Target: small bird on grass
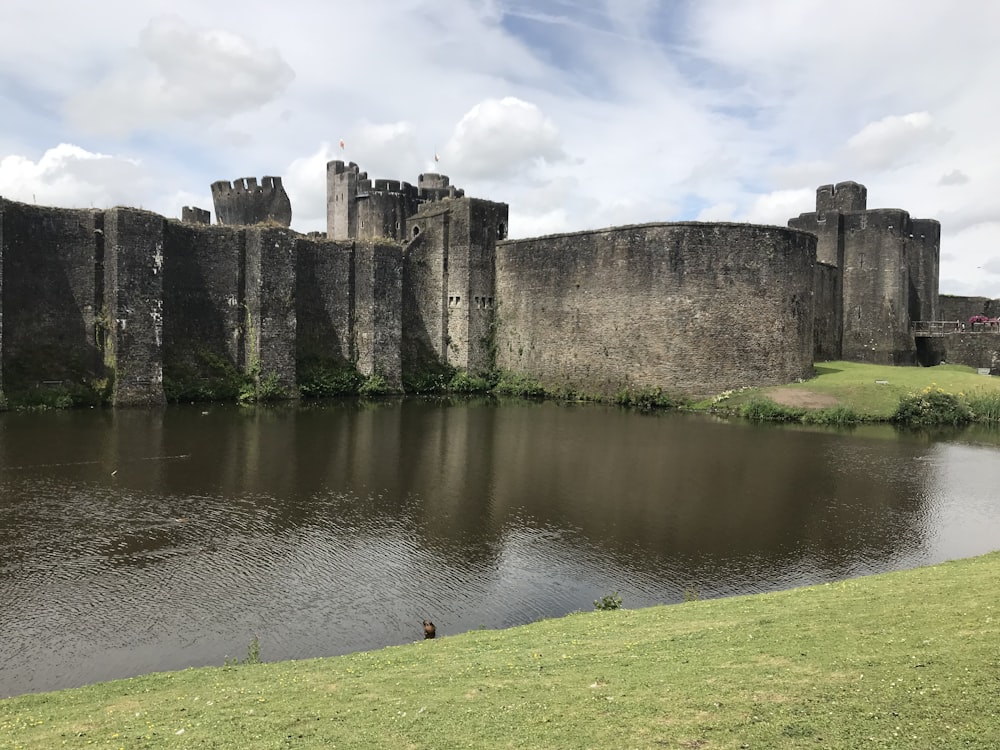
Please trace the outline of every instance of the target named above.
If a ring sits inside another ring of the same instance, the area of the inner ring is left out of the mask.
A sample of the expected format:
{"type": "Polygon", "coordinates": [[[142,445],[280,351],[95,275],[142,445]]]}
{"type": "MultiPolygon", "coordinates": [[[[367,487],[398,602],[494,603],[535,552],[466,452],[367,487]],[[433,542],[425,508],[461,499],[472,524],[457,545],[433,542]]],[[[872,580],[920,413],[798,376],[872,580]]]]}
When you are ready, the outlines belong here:
{"type": "Polygon", "coordinates": [[[427,639],[431,639],[435,638],[436,634],[436,630],[435,625],[431,622],[427,620],[423,620],[424,638],[427,639]]]}

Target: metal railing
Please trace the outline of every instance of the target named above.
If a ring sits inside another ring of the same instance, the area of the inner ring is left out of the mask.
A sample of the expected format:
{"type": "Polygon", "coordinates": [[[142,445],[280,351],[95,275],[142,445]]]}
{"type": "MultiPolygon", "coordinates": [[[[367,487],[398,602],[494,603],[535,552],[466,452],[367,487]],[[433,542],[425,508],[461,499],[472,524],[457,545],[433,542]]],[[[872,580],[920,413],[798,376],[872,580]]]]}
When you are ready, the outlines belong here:
{"type": "Polygon", "coordinates": [[[996,319],[991,319],[984,322],[944,321],[915,321],[911,323],[911,332],[918,337],[925,337],[942,336],[952,334],[991,333],[1000,333],[1000,322],[996,319]]]}

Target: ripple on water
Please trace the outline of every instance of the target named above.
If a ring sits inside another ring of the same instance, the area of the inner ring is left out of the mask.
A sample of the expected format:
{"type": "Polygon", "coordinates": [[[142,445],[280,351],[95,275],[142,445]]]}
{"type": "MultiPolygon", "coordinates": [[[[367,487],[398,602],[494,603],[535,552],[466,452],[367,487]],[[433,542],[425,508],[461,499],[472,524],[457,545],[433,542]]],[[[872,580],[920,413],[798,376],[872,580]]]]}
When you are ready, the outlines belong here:
{"type": "Polygon", "coordinates": [[[998,538],[995,451],[800,433],[785,441],[780,431],[754,432],[752,441],[726,445],[732,472],[719,481],[720,462],[699,469],[695,460],[729,427],[712,424],[707,437],[698,437],[696,423],[684,419],[680,436],[672,434],[671,421],[611,414],[621,447],[600,428],[591,460],[578,459],[577,416],[592,419],[597,410],[532,410],[531,430],[539,431],[538,413],[557,421],[554,437],[493,444],[499,470],[490,466],[463,410],[449,411],[437,422],[463,438],[419,437],[404,444],[420,456],[415,463],[344,459],[360,421],[376,416],[354,415],[351,430],[335,440],[266,437],[261,462],[291,442],[281,466],[293,466],[301,453],[300,481],[248,459],[243,441],[227,455],[222,437],[202,468],[234,455],[224,476],[202,485],[186,474],[192,466],[162,469],[161,483],[85,467],[0,473],[0,695],[69,686],[122,675],[244,658],[252,635],[259,635],[265,660],[341,653],[420,639],[422,619],[433,619],[442,635],[478,628],[510,626],[593,607],[593,600],[617,590],[629,607],[781,588],[933,561],[973,537],[998,538]]]}

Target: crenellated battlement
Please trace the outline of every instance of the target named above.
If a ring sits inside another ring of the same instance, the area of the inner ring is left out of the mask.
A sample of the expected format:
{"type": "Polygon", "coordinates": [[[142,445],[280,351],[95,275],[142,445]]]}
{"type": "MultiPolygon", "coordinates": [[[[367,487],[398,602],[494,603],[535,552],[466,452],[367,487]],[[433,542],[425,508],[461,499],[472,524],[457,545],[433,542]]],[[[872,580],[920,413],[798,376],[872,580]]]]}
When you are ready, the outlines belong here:
{"type": "Polygon", "coordinates": [[[373,237],[391,237],[402,240],[406,220],[414,215],[424,203],[465,197],[465,191],[451,185],[449,176],[435,173],[419,174],[416,186],[406,181],[380,178],[372,179],[354,162],[346,163],[340,159],[327,162],[327,215],[328,237],[338,239],[373,237]]]}
{"type": "Polygon", "coordinates": [[[867,188],[862,184],[851,181],[846,181],[838,183],[820,186],[817,190],[816,211],[821,214],[833,210],[843,212],[864,211],[867,207],[867,188]]]}
{"type": "Polygon", "coordinates": [[[210,185],[218,223],[224,225],[251,225],[263,223],[276,223],[282,226],[291,226],[291,205],[280,176],[264,176],[259,186],[256,177],[237,178],[231,182],[226,180],[216,181],[210,185]]]}
{"type": "Polygon", "coordinates": [[[211,224],[211,213],[207,210],[197,207],[184,206],[182,209],[182,215],[181,219],[183,223],[196,224],[211,224]]]}

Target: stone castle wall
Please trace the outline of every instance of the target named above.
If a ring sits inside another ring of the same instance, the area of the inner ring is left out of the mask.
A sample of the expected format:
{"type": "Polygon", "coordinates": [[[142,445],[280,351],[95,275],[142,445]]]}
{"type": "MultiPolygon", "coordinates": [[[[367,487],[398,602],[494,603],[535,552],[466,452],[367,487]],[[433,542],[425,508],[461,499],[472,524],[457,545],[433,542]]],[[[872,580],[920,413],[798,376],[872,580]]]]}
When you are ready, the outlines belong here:
{"type": "Polygon", "coordinates": [[[206,361],[223,361],[235,367],[246,363],[243,331],[245,323],[245,252],[246,234],[243,229],[195,224],[166,222],[163,276],[168,280],[163,289],[163,354],[167,376],[181,377],[185,372],[198,372],[204,369],[206,361]]]}
{"type": "Polygon", "coordinates": [[[842,324],[843,319],[841,279],[838,267],[817,261],[815,269],[813,306],[814,312],[814,361],[827,361],[841,359],[842,324]]]}
{"type": "Polygon", "coordinates": [[[748,225],[683,223],[642,225],[500,243],[497,249],[496,294],[497,330],[497,364],[500,368],[531,375],[550,388],[602,394],[659,387],[670,393],[700,395],[747,386],[785,383],[812,375],[813,345],[812,308],[816,239],[810,234],[780,228],[748,225]]]}
{"type": "MultiPolygon", "coordinates": [[[[112,380],[114,404],[155,404],[164,401],[164,380],[202,379],[207,369],[250,374],[295,396],[303,369],[354,368],[363,375],[382,375],[391,388],[400,389],[405,375],[445,374],[456,368],[475,373],[495,368],[533,377],[549,388],[596,395],[659,388],[678,395],[704,395],[747,385],[779,384],[810,375],[814,360],[843,358],[900,365],[937,359],[984,361],[978,350],[959,356],[971,343],[955,343],[953,356],[938,343],[915,339],[910,325],[916,320],[965,319],[979,311],[995,317],[997,300],[937,297],[940,225],[896,209],[868,210],[865,186],[846,182],[818,188],[816,211],[790,220],[791,229],[743,224],[659,223],[505,242],[509,208],[503,203],[465,197],[444,175],[421,174],[416,186],[394,180],[372,180],[354,164],[328,164],[328,237],[300,235],[271,221],[262,225],[255,205],[262,190],[252,181],[213,185],[216,205],[236,226],[209,226],[201,210],[187,209],[182,223],[136,209],[89,211],[42,208],[0,200],[0,386],[22,392],[49,383],[112,380]]],[[[267,190],[276,195],[281,179],[265,178],[267,190]]]]}
{"type": "Polygon", "coordinates": [[[353,365],[356,358],[356,343],[352,334],[354,315],[355,285],[354,273],[355,245],[354,241],[334,241],[308,237],[299,239],[297,248],[296,291],[297,322],[296,337],[297,361],[307,367],[312,366],[341,368],[353,365]]]}
{"type": "Polygon", "coordinates": [[[939,300],[940,312],[940,319],[944,321],[955,321],[966,322],[975,315],[984,315],[990,318],[1000,317],[1000,299],[992,299],[984,297],[973,297],[953,295],[940,295],[939,300]]]}
{"type": "Polygon", "coordinates": [[[104,215],[101,211],[56,209],[0,200],[0,242],[2,285],[2,383],[7,389],[26,390],[51,382],[96,380],[102,376],[102,354],[98,345],[99,321],[103,311],[103,281],[104,215]]]}

